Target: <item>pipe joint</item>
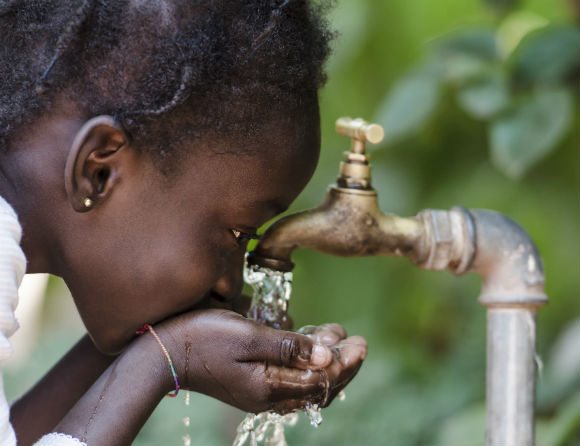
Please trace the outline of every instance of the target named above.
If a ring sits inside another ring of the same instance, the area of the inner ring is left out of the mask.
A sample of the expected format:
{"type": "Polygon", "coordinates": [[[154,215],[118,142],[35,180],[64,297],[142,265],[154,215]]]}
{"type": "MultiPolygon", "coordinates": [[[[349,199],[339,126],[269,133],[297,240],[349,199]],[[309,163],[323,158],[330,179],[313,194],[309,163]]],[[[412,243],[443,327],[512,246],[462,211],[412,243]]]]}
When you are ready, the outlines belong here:
{"type": "Polygon", "coordinates": [[[432,270],[449,270],[458,275],[471,271],[480,275],[483,282],[480,301],[484,306],[540,306],[548,300],[544,290],[544,274],[541,258],[536,247],[531,239],[523,229],[510,219],[496,212],[484,210],[475,210],[469,211],[460,207],[456,207],[449,211],[435,210],[426,210],[419,213],[417,218],[423,225],[423,236],[420,244],[425,255],[416,262],[421,268],[432,270]]]}
{"type": "Polygon", "coordinates": [[[480,298],[482,304],[489,307],[494,306],[537,307],[546,303],[548,299],[544,291],[544,271],[541,257],[534,243],[526,232],[516,223],[502,214],[486,210],[473,210],[469,212],[473,217],[476,241],[476,255],[471,269],[482,277],[483,282],[480,298]]]}
{"type": "Polygon", "coordinates": [[[427,209],[419,213],[417,217],[422,223],[424,228],[422,242],[422,251],[426,253],[425,257],[417,262],[421,268],[431,270],[449,270],[456,274],[462,274],[467,271],[472,264],[475,252],[475,237],[473,220],[470,213],[463,208],[457,207],[449,211],[427,209]]]}

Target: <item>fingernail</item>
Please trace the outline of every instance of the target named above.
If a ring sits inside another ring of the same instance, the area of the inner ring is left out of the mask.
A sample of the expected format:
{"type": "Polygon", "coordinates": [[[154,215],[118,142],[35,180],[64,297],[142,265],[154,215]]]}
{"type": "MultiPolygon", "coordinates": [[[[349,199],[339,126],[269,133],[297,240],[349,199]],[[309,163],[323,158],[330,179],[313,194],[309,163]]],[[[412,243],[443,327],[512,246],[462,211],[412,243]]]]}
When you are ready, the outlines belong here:
{"type": "Polygon", "coordinates": [[[315,344],[312,350],[311,360],[311,364],[317,366],[321,366],[329,362],[331,354],[330,350],[326,347],[320,344],[315,344]]]}

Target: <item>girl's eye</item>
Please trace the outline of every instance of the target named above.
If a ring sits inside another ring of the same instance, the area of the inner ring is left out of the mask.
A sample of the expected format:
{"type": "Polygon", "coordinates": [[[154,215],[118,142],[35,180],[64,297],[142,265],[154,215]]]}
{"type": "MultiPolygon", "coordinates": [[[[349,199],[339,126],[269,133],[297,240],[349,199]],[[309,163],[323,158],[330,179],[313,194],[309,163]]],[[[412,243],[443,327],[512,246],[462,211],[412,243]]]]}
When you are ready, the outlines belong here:
{"type": "Polygon", "coordinates": [[[248,233],[240,231],[235,229],[231,229],[231,231],[233,235],[236,240],[240,245],[246,243],[251,240],[256,240],[260,238],[258,234],[256,233],[248,233]]]}

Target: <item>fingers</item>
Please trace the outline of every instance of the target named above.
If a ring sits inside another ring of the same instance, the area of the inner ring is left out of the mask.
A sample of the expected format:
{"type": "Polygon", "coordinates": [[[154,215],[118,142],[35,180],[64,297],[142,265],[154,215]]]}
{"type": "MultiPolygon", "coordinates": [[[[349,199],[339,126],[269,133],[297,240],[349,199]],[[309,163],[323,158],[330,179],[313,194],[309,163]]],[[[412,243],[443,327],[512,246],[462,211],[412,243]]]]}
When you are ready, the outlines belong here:
{"type": "Polygon", "coordinates": [[[336,344],[340,341],[346,338],[347,334],[345,329],[341,325],[333,323],[316,326],[310,325],[301,328],[297,332],[307,335],[313,339],[316,343],[320,343],[328,346],[332,346],[336,344]]]}
{"type": "Polygon", "coordinates": [[[303,408],[309,402],[325,407],[329,405],[337,395],[354,377],[360,368],[367,353],[367,344],[363,337],[353,336],[342,341],[333,348],[334,359],[328,367],[317,370],[300,370],[270,365],[266,367],[264,373],[269,391],[268,400],[272,409],[280,412],[303,408]]]}
{"type": "Polygon", "coordinates": [[[344,367],[348,367],[354,362],[359,362],[365,359],[368,351],[368,346],[366,340],[360,336],[351,336],[337,344],[334,349],[338,354],[338,360],[344,367]]]}
{"type": "MultiPolygon", "coordinates": [[[[329,347],[334,347],[346,339],[346,330],[338,324],[325,324],[318,326],[307,326],[300,329],[298,333],[280,330],[276,330],[263,326],[254,326],[254,333],[251,344],[247,347],[248,355],[245,361],[266,361],[275,365],[305,369],[318,369],[326,367],[332,362],[332,356],[329,347]]],[[[364,339],[360,337],[361,342],[366,346],[364,339]]]]}
{"type": "Polygon", "coordinates": [[[266,382],[270,390],[271,395],[270,402],[275,403],[287,400],[305,401],[304,403],[313,398],[315,399],[324,395],[326,391],[326,383],[322,376],[321,371],[306,370],[306,371],[291,369],[275,366],[269,366],[265,372],[266,378],[266,382]]]}
{"type": "Polygon", "coordinates": [[[251,338],[251,343],[246,346],[247,354],[242,360],[260,362],[267,362],[274,365],[300,369],[304,370],[309,369],[317,369],[326,367],[332,362],[333,358],[332,353],[328,347],[324,345],[315,343],[312,339],[307,336],[297,333],[274,329],[256,324],[254,327],[254,332],[251,338]]]}
{"type": "Polygon", "coordinates": [[[359,336],[352,336],[342,341],[332,349],[335,355],[335,359],[331,365],[325,369],[328,376],[329,388],[327,398],[320,404],[324,407],[328,406],[336,396],[354,377],[360,368],[367,354],[367,344],[365,339],[359,336]]]}

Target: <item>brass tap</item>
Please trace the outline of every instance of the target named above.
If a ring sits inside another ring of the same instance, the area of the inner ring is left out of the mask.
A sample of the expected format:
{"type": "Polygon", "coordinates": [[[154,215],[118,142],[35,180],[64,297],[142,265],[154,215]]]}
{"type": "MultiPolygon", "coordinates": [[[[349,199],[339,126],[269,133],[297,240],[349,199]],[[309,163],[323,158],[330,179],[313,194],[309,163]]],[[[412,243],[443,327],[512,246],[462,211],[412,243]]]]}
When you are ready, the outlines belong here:
{"type": "Polygon", "coordinates": [[[366,152],[366,142],[377,144],[383,140],[384,136],[384,130],[379,124],[370,124],[361,119],[339,118],[336,122],[336,130],[338,134],[352,138],[352,143],[351,150],[344,152],[344,159],[340,164],[340,173],[336,184],[341,187],[348,188],[368,190],[372,189],[371,184],[371,169],[369,161],[369,157],[366,152]]]}
{"type": "Polygon", "coordinates": [[[291,253],[297,248],[307,248],[338,256],[405,255],[418,260],[428,254],[419,252],[419,240],[422,234],[422,223],[416,218],[403,218],[390,214],[385,214],[379,209],[377,195],[371,184],[371,167],[366,149],[366,142],[375,144],[381,142],[384,136],[383,128],[377,124],[368,123],[361,119],[341,118],[336,121],[336,130],[340,134],[351,138],[351,150],[344,152],[344,158],[340,165],[338,178],[335,184],[330,186],[323,204],[316,208],[288,216],[277,221],[267,230],[256,249],[248,257],[250,263],[282,271],[292,271],[291,253]]]}

